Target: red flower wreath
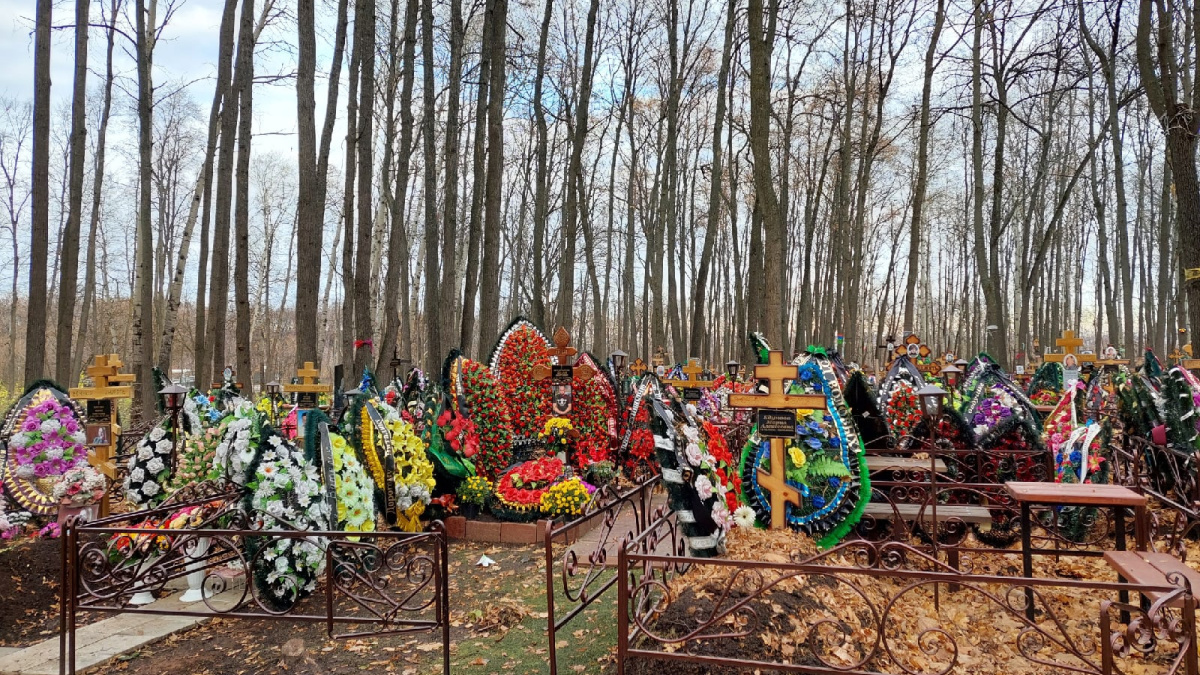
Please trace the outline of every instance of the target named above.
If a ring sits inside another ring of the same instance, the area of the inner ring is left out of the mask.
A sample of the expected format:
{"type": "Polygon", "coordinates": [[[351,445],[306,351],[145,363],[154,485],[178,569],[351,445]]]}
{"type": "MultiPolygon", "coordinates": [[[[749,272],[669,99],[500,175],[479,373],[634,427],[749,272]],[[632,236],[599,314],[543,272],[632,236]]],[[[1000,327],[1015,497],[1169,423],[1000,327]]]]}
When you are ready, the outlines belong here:
{"type": "Polygon", "coordinates": [[[496,481],[495,492],[502,502],[512,506],[536,506],[540,504],[541,498],[547,489],[562,477],[564,466],[562,461],[554,457],[545,457],[537,460],[525,462],[509,469],[496,481]]]}
{"type": "Polygon", "coordinates": [[[515,328],[506,341],[496,360],[500,390],[511,411],[512,430],[518,438],[537,438],[537,434],[542,430],[551,410],[548,380],[539,382],[532,379],[534,365],[550,365],[546,338],[531,325],[521,324],[515,328]]]}
{"type": "Polygon", "coordinates": [[[511,462],[512,430],[510,412],[500,387],[486,367],[470,359],[463,359],[461,371],[462,385],[471,419],[478,433],[479,445],[475,463],[478,474],[492,478],[511,462]]]}

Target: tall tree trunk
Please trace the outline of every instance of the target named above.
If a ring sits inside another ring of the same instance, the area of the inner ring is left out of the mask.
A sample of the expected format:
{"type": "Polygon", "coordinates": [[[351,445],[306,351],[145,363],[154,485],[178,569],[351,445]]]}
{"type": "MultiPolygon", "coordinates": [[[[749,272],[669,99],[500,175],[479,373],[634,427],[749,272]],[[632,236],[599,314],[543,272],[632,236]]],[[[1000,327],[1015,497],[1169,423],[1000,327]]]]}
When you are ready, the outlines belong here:
{"type": "Polygon", "coordinates": [[[908,269],[905,289],[904,310],[904,329],[906,333],[915,330],[914,319],[916,299],[916,290],[920,260],[924,208],[928,183],[928,157],[929,138],[932,126],[930,109],[932,84],[936,61],[938,43],[945,19],[945,0],[937,0],[933,29],[925,55],[924,74],[921,102],[918,143],[917,170],[914,191],[908,255],[908,269]]]}
{"type": "Polygon", "coordinates": [[[533,279],[531,311],[534,324],[544,328],[546,324],[544,254],[547,216],[548,212],[548,134],[546,116],[543,98],[548,34],[552,17],[553,0],[545,0],[538,46],[532,105],[534,110],[537,139],[536,148],[536,167],[533,230],[533,279]]]}
{"type": "Polygon", "coordinates": [[[153,239],[151,229],[152,152],[153,137],[152,59],[155,24],[153,17],[154,0],[147,9],[145,0],[137,0],[136,7],[138,92],[137,98],[139,159],[139,200],[136,233],[136,267],[134,296],[133,339],[131,369],[138,377],[135,387],[134,418],[140,418],[140,414],[148,414],[155,409],[156,392],[153,386],[152,368],[154,363],[153,344],[153,239]]]}
{"type": "MultiPolygon", "coordinates": [[[[781,292],[783,283],[785,235],[778,200],[774,189],[770,152],[770,119],[771,115],[770,84],[771,38],[764,30],[764,10],[762,0],[749,0],[748,13],[750,60],[750,143],[754,158],[753,175],[755,186],[755,204],[762,220],[763,262],[764,287],[762,296],[763,330],[771,344],[783,344],[784,319],[781,292]]],[[[771,23],[778,6],[772,5],[771,23]]]]}
{"type": "MultiPolygon", "coordinates": [[[[75,355],[71,371],[79,374],[88,355],[86,351],[92,310],[94,305],[96,278],[96,247],[99,225],[104,171],[107,128],[111,110],[113,78],[113,57],[115,30],[111,25],[106,31],[106,64],[101,107],[101,114],[97,133],[94,160],[91,209],[87,245],[87,256],[85,266],[84,290],[75,345],[75,355]]],[[[116,17],[119,6],[119,0],[111,0],[110,17],[116,17]]]]}
{"type": "Polygon", "coordinates": [[[250,341],[252,317],[249,299],[249,194],[254,64],[254,0],[243,0],[242,13],[239,31],[238,62],[235,86],[238,92],[238,150],[236,163],[235,260],[235,335],[237,380],[244,385],[246,394],[253,395],[253,373],[251,365],[251,346],[250,341]]]}
{"type": "Polygon", "coordinates": [[[469,228],[467,258],[464,285],[462,321],[459,336],[459,343],[463,350],[473,354],[472,346],[476,337],[476,301],[479,289],[479,261],[482,236],[483,201],[486,179],[486,160],[485,149],[488,100],[490,81],[490,30],[485,29],[482,34],[472,147],[472,189],[469,208],[469,228]]]}
{"type": "Polygon", "coordinates": [[[709,201],[706,223],[705,239],[699,268],[695,280],[693,295],[693,307],[688,355],[700,355],[701,340],[706,331],[705,308],[709,272],[719,231],[722,165],[722,130],[725,114],[725,98],[732,48],[737,6],[736,0],[729,0],[727,11],[724,40],[720,65],[718,72],[716,109],[713,124],[709,201]]]}
{"type": "MultiPolygon", "coordinates": [[[[460,123],[459,119],[464,33],[461,0],[450,0],[450,59],[447,77],[448,81],[444,159],[446,170],[445,179],[442,241],[447,242],[442,251],[442,274],[439,291],[440,298],[438,318],[442,323],[439,335],[442,341],[438,353],[444,353],[454,346],[452,342],[456,323],[456,313],[450,309],[456,306],[457,286],[457,241],[459,178],[460,157],[459,153],[460,123]]],[[[471,345],[459,345],[469,349],[471,345]]]]}
{"type": "Polygon", "coordinates": [[[296,365],[300,366],[305,361],[320,362],[317,346],[317,298],[319,293],[324,215],[324,202],[317,202],[317,146],[315,112],[315,77],[316,55],[315,22],[315,0],[297,0],[297,18],[298,48],[296,89],[297,103],[297,153],[298,165],[297,228],[298,252],[294,274],[296,281],[295,325],[296,329],[296,365]]]}
{"type": "Polygon", "coordinates": [[[592,85],[592,62],[595,38],[595,26],[599,0],[591,0],[589,4],[581,81],[577,94],[575,116],[572,132],[572,145],[567,172],[563,213],[563,252],[560,262],[558,300],[556,304],[555,324],[572,330],[574,309],[576,252],[577,247],[580,201],[585,198],[581,193],[583,181],[582,156],[588,130],[588,115],[592,85]]]}
{"type": "MultiPolygon", "coordinates": [[[[29,384],[45,376],[48,242],[49,232],[49,187],[51,91],[50,64],[52,0],[37,0],[35,25],[34,112],[32,151],[32,217],[31,221],[28,293],[26,316],[24,382],[29,384]]],[[[17,297],[14,292],[13,303],[17,297]]]]}
{"type": "Polygon", "coordinates": [[[412,108],[417,14],[420,0],[407,0],[404,21],[402,76],[400,99],[400,137],[395,186],[392,192],[390,205],[391,235],[389,239],[387,276],[385,281],[383,338],[379,356],[380,368],[393,352],[398,327],[401,334],[399,352],[403,358],[412,359],[412,342],[410,319],[408,308],[410,263],[406,204],[413,139],[414,118],[412,108]],[[402,297],[406,303],[402,312],[399,304],[402,297]]]}
{"type": "MultiPolygon", "coordinates": [[[[437,170],[434,126],[435,120],[435,93],[433,19],[433,0],[424,0],[422,8],[422,53],[424,77],[423,88],[423,99],[424,117],[422,127],[423,147],[425,211],[424,216],[424,271],[425,281],[423,311],[423,318],[426,325],[425,365],[428,372],[436,372],[442,357],[438,350],[441,343],[438,301],[440,297],[439,286],[440,281],[437,267],[439,260],[439,234],[437,224],[437,170]]],[[[449,246],[454,242],[445,242],[449,246]]]]}
{"type": "Polygon", "coordinates": [[[90,0],[75,0],[75,61],[71,113],[69,198],[67,222],[62,235],[60,276],[55,358],[55,378],[68,386],[77,380],[77,374],[72,369],[72,329],[77,291],[78,264],[82,209],[84,175],[86,128],[85,115],[87,71],[87,50],[90,0]]]}
{"type": "Polygon", "coordinates": [[[210,110],[210,123],[206,154],[208,161],[202,170],[204,188],[201,214],[201,226],[196,295],[194,343],[194,374],[196,386],[204,388],[203,379],[209,366],[210,331],[207,325],[206,300],[208,276],[210,236],[213,202],[213,178],[217,143],[223,132],[226,117],[230,117],[234,113],[226,111],[230,101],[231,75],[234,51],[234,30],[237,0],[225,0],[219,32],[218,67],[212,106],[210,110]]]}
{"type": "Polygon", "coordinates": [[[489,345],[495,340],[498,329],[498,321],[500,281],[499,257],[501,242],[500,222],[501,214],[501,192],[504,160],[503,143],[503,109],[506,73],[505,64],[507,15],[507,0],[492,0],[493,12],[487,22],[491,27],[491,78],[488,115],[488,169],[485,189],[481,275],[480,279],[481,295],[478,345],[489,345]]]}
{"type": "Polygon", "coordinates": [[[342,363],[346,365],[344,386],[348,389],[358,383],[361,373],[354,372],[355,350],[355,321],[354,306],[356,301],[354,260],[355,238],[355,182],[357,173],[356,147],[359,137],[357,129],[359,96],[358,91],[361,74],[361,46],[355,38],[351,58],[347,101],[345,167],[343,194],[342,282],[343,292],[341,311],[342,363]]]}
{"type": "MultiPolygon", "coordinates": [[[[357,51],[361,52],[359,121],[358,128],[358,225],[357,260],[354,283],[354,334],[357,340],[370,342],[373,338],[371,288],[372,277],[370,272],[375,203],[373,197],[373,147],[373,130],[375,87],[375,39],[376,33],[375,0],[358,0],[355,15],[357,51]]],[[[366,344],[355,350],[354,371],[357,375],[371,363],[372,348],[366,344]]]]}

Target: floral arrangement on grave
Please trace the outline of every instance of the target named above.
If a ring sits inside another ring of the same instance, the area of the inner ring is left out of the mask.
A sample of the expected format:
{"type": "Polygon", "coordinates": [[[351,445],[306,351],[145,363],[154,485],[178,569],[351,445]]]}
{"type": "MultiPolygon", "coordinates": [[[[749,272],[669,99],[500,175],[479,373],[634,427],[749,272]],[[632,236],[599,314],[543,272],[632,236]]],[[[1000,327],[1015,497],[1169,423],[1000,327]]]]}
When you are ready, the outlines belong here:
{"type": "Polygon", "coordinates": [[[470,476],[461,482],[455,493],[465,508],[464,515],[474,515],[478,513],[479,509],[485,506],[494,489],[492,483],[482,476],[470,476]],[[465,513],[468,509],[475,514],[469,514],[465,513]]]}
{"type": "MultiPolygon", "coordinates": [[[[512,461],[513,430],[509,401],[502,384],[495,379],[491,371],[478,362],[463,357],[454,349],[447,359],[443,369],[444,381],[449,402],[446,409],[453,411],[453,417],[465,417],[473,424],[478,437],[478,452],[471,457],[476,472],[491,479],[498,475],[512,461]]],[[[464,453],[470,446],[470,435],[458,437],[464,453]]],[[[452,450],[454,445],[451,439],[446,439],[452,450]]]]}
{"type": "Polygon", "coordinates": [[[617,476],[616,468],[611,461],[606,460],[589,464],[585,469],[584,474],[588,482],[597,487],[602,488],[613,482],[617,476]]]}
{"type": "Polygon", "coordinates": [[[547,454],[553,455],[561,453],[565,456],[569,455],[569,449],[572,437],[578,435],[569,419],[562,417],[551,417],[546,422],[542,430],[538,434],[539,439],[546,449],[547,454]]]}
{"type": "Polygon", "coordinates": [[[60,477],[53,490],[52,496],[63,505],[78,507],[88,506],[100,502],[103,497],[106,484],[106,480],[104,476],[87,464],[82,464],[69,470],[60,477]]]}
{"type": "Polygon", "coordinates": [[[626,439],[622,442],[622,458],[626,475],[636,478],[646,474],[658,472],[653,433],[650,428],[651,415],[649,405],[642,400],[644,385],[639,383],[635,391],[629,395],[623,412],[624,420],[623,427],[626,431],[626,439]]]}
{"type": "Polygon", "coordinates": [[[656,455],[661,468],[670,507],[680,513],[680,521],[692,555],[698,557],[712,557],[723,553],[726,534],[732,524],[731,515],[723,496],[727,489],[717,474],[717,459],[708,451],[708,437],[672,392],[662,393],[662,398],[648,394],[646,403],[653,408],[651,427],[655,436],[656,455]]]}
{"type": "Polygon", "coordinates": [[[593,463],[610,460],[612,451],[617,443],[617,393],[600,364],[591,354],[585,352],[576,359],[576,366],[585,365],[591,367],[593,375],[587,378],[582,377],[582,369],[578,369],[573,379],[573,401],[570,417],[576,433],[573,455],[568,455],[573,467],[582,469],[593,463]]]}
{"type": "MultiPolygon", "coordinates": [[[[330,505],[325,501],[318,467],[303,452],[266,425],[251,424],[256,431],[249,441],[252,458],[247,467],[245,485],[248,492],[243,505],[253,528],[264,532],[320,530],[331,525],[330,505]]],[[[257,599],[278,611],[285,611],[313,590],[324,567],[326,541],[320,537],[282,538],[266,535],[244,537],[252,567],[257,599]]]]}
{"type": "Polygon", "coordinates": [[[540,506],[543,513],[556,517],[573,517],[581,515],[590,500],[595,488],[576,477],[554,484],[541,495],[540,506]]]}
{"type": "Polygon", "coordinates": [[[221,439],[214,451],[213,470],[225,480],[241,486],[246,484],[248,468],[254,459],[254,448],[251,443],[253,437],[259,433],[259,422],[252,405],[244,401],[234,407],[231,414],[222,419],[220,426],[221,432],[221,439]]]}
{"type": "Polygon", "coordinates": [[[223,429],[219,426],[201,427],[199,432],[185,438],[182,450],[178,456],[176,467],[168,485],[167,493],[173,493],[185,487],[199,483],[218,480],[221,476],[214,465],[217,447],[221,443],[223,429]]]}
{"type": "Polygon", "coordinates": [[[9,510],[9,506],[8,501],[4,498],[2,493],[0,493],[0,540],[10,540],[19,534],[23,526],[32,520],[32,513],[25,511],[9,510]]]}
{"type": "Polygon", "coordinates": [[[167,536],[151,530],[165,529],[165,521],[153,518],[146,518],[140,522],[129,525],[127,529],[111,536],[106,546],[106,557],[111,564],[125,568],[138,566],[143,561],[156,559],[170,548],[170,541],[167,536]]]}
{"type": "Polygon", "coordinates": [[[167,495],[167,487],[171,478],[172,456],[175,439],[170,417],[166,417],[162,420],[140,439],[127,463],[128,472],[123,486],[126,501],[134,506],[143,507],[151,507],[163,501],[167,495]]]}
{"type": "Polygon", "coordinates": [[[1062,365],[1057,362],[1048,361],[1042,364],[1035,372],[1030,382],[1028,390],[1028,396],[1033,405],[1046,406],[1056,405],[1063,395],[1064,381],[1064,374],[1062,365]]]}
{"type": "Polygon", "coordinates": [[[331,432],[329,436],[331,448],[335,481],[336,507],[336,529],[352,532],[375,532],[376,526],[374,495],[374,483],[357,457],[353,449],[341,435],[331,432]]]}
{"type": "Polygon", "coordinates": [[[410,423],[397,418],[388,420],[386,424],[391,434],[395,469],[395,490],[397,514],[397,525],[402,531],[419,532],[423,528],[419,519],[431,501],[436,484],[433,465],[426,453],[426,447],[410,423]]]}
{"type": "Polygon", "coordinates": [[[201,393],[195,389],[191,389],[188,394],[183,406],[183,414],[189,421],[189,425],[193,433],[197,433],[197,430],[209,426],[216,425],[223,418],[224,414],[213,406],[209,396],[201,393]]]}
{"type": "Polygon", "coordinates": [[[551,412],[549,381],[537,381],[533,379],[534,366],[540,364],[546,365],[550,362],[548,352],[550,340],[531,323],[522,317],[517,317],[501,335],[492,351],[488,361],[492,375],[499,384],[500,393],[511,411],[511,430],[516,439],[535,439],[551,412]]]}
{"type": "Polygon", "coordinates": [[[908,382],[900,381],[894,385],[886,403],[887,424],[892,435],[897,438],[903,438],[909,435],[922,418],[915,390],[908,382]]]}
{"type": "MultiPolygon", "coordinates": [[[[798,360],[798,379],[792,382],[788,393],[802,395],[824,395],[827,410],[796,409],[796,437],[785,442],[783,464],[786,483],[800,494],[800,505],[787,504],[785,518],[787,526],[816,537],[819,548],[832,548],[859,522],[871,494],[866,465],[862,458],[863,449],[848,406],[842,394],[831,362],[824,349],[810,346],[798,360]]],[[[771,507],[768,491],[760,483],[760,471],[771,473],[771,445],[769,439],[760,438],[755,428],[743,450],[741,459],[742,497],[755,512],[759,522],[770,523],[771,507]]]]}
{"type": "Polygon", "coordinates": [[[742,480],[738,470],[738,464],[734,459],[728,444],[721,430],[714,424],[705,420],[701,425],[707,440],[706,446],[709,454],[712,458],[718,484],[724,487],[723,499],[727,509],[730,513],[734,513],[743,504],[740,498],[742,491],[742,480]]]}
{"type": "Polygon", "coordinates": [[[542,495],[553,485],[563,479],[565,471],[565,464],[556,457],[548,456],[518,464],[504,472],[496,481],[490,506],[494,515],[501,519],[521,522],[535,519],[540,512],[542,495]]]}
{"type": "Polygon", "coordinates": [[[15,474],[17,478],[34,481],[39,484],[39,490],[47,494],[53,489],[53,478],[86,461],[85,439],[82,427],[78,421],[72,408],[52,397],[48,398],[29,408],[19,429],[9,439],[8,448],[15,458],[15,474]]]}
{"type": "Polygon", "coordinates": [[[1177,448],[1189,451],[1200,447],[1200,381],[1189,371],[1181,367],[1177,366],[1171,368],[1160,378],[1161,384],[1160,392],[1161,402],[1159,406],[1166,429],[1168,442],[1177,448]]]}

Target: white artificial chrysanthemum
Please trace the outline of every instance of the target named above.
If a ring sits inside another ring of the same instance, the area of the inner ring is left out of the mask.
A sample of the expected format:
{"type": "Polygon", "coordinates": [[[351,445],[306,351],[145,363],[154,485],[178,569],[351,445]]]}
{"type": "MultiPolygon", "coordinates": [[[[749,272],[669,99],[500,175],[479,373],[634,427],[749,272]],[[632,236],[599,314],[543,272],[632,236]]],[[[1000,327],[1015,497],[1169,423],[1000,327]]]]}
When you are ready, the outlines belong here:
{"type": "Polygon", "coordinates": [[[164,437],[166,433],[162,427],[154,427],[149,434],[150,440],[156,442],[164,437]]]}
{"type": "Polygon", "coordinates": [[[148,480],[142,485],[141,489],[148,497],[152,497],[160,492],[160,487],[154,480],[148,480]]]}
{"type": "Polygon", "coordinates": [[[165,465],[162,459],[158,457],[153,457],[146,465],[146,469],[152,474],[156,475],[165,469],[165,465]]]}
{"type": "Polygon", "coordinates": [[[145,480],[145,473],[143,467],[137,467],[132,469],[129,475],[129,479],[134,483],[139,483],[145,480]]]}
{"type": "Polygon", "coordinates": [[[733,520],[737,526],[746,528],[753,527],[757,519],[755,512],[750,506],[742,505],[737,508],[733,513],[733,520]]]}
{"type": "Polygon", "coordinates": [[[137,452],[137,459],[144,461],[150,459],[153,455],[153,449],[147,444],[139,444],[137,452]]]}

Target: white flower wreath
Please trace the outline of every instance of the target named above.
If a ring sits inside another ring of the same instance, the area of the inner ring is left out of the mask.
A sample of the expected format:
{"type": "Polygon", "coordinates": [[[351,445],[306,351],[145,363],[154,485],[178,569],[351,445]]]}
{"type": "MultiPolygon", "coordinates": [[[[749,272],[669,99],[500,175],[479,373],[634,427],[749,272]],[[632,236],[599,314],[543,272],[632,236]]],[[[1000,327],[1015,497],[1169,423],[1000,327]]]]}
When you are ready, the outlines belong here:
{"type": "Polygon", "coordinates": [[[171,467],[170,458],[174,443],[170,419],[166,418],[139,441],[127,464],[128,474],[123,484],[126,501],[140,507],[150,507],[155,505],[166,496],[162,486],[169,482],[171,467]]]}
{"type": "MultiPolygon", "coordinates": [[[[253,528],[268,531],[297,531],[322,530],[329,521],[329,506],[324,502],[320,474],[316,465],[307,461],[303,452],[271,431],[267,431],[269,435],[267,442],[247,440],[251,455],[261,449],[259,461],[245,486],[251,491],[249,502],[253,528]]],[[[256,581],[264,592],[264,600],[282,607],[289,606],[303,595],[311,592],[324,569],[326,540],[322,537],[307,537],[303,539],[285,538],[270,540],[260,555],[269,566],[256,564],[256,581]]]]}

